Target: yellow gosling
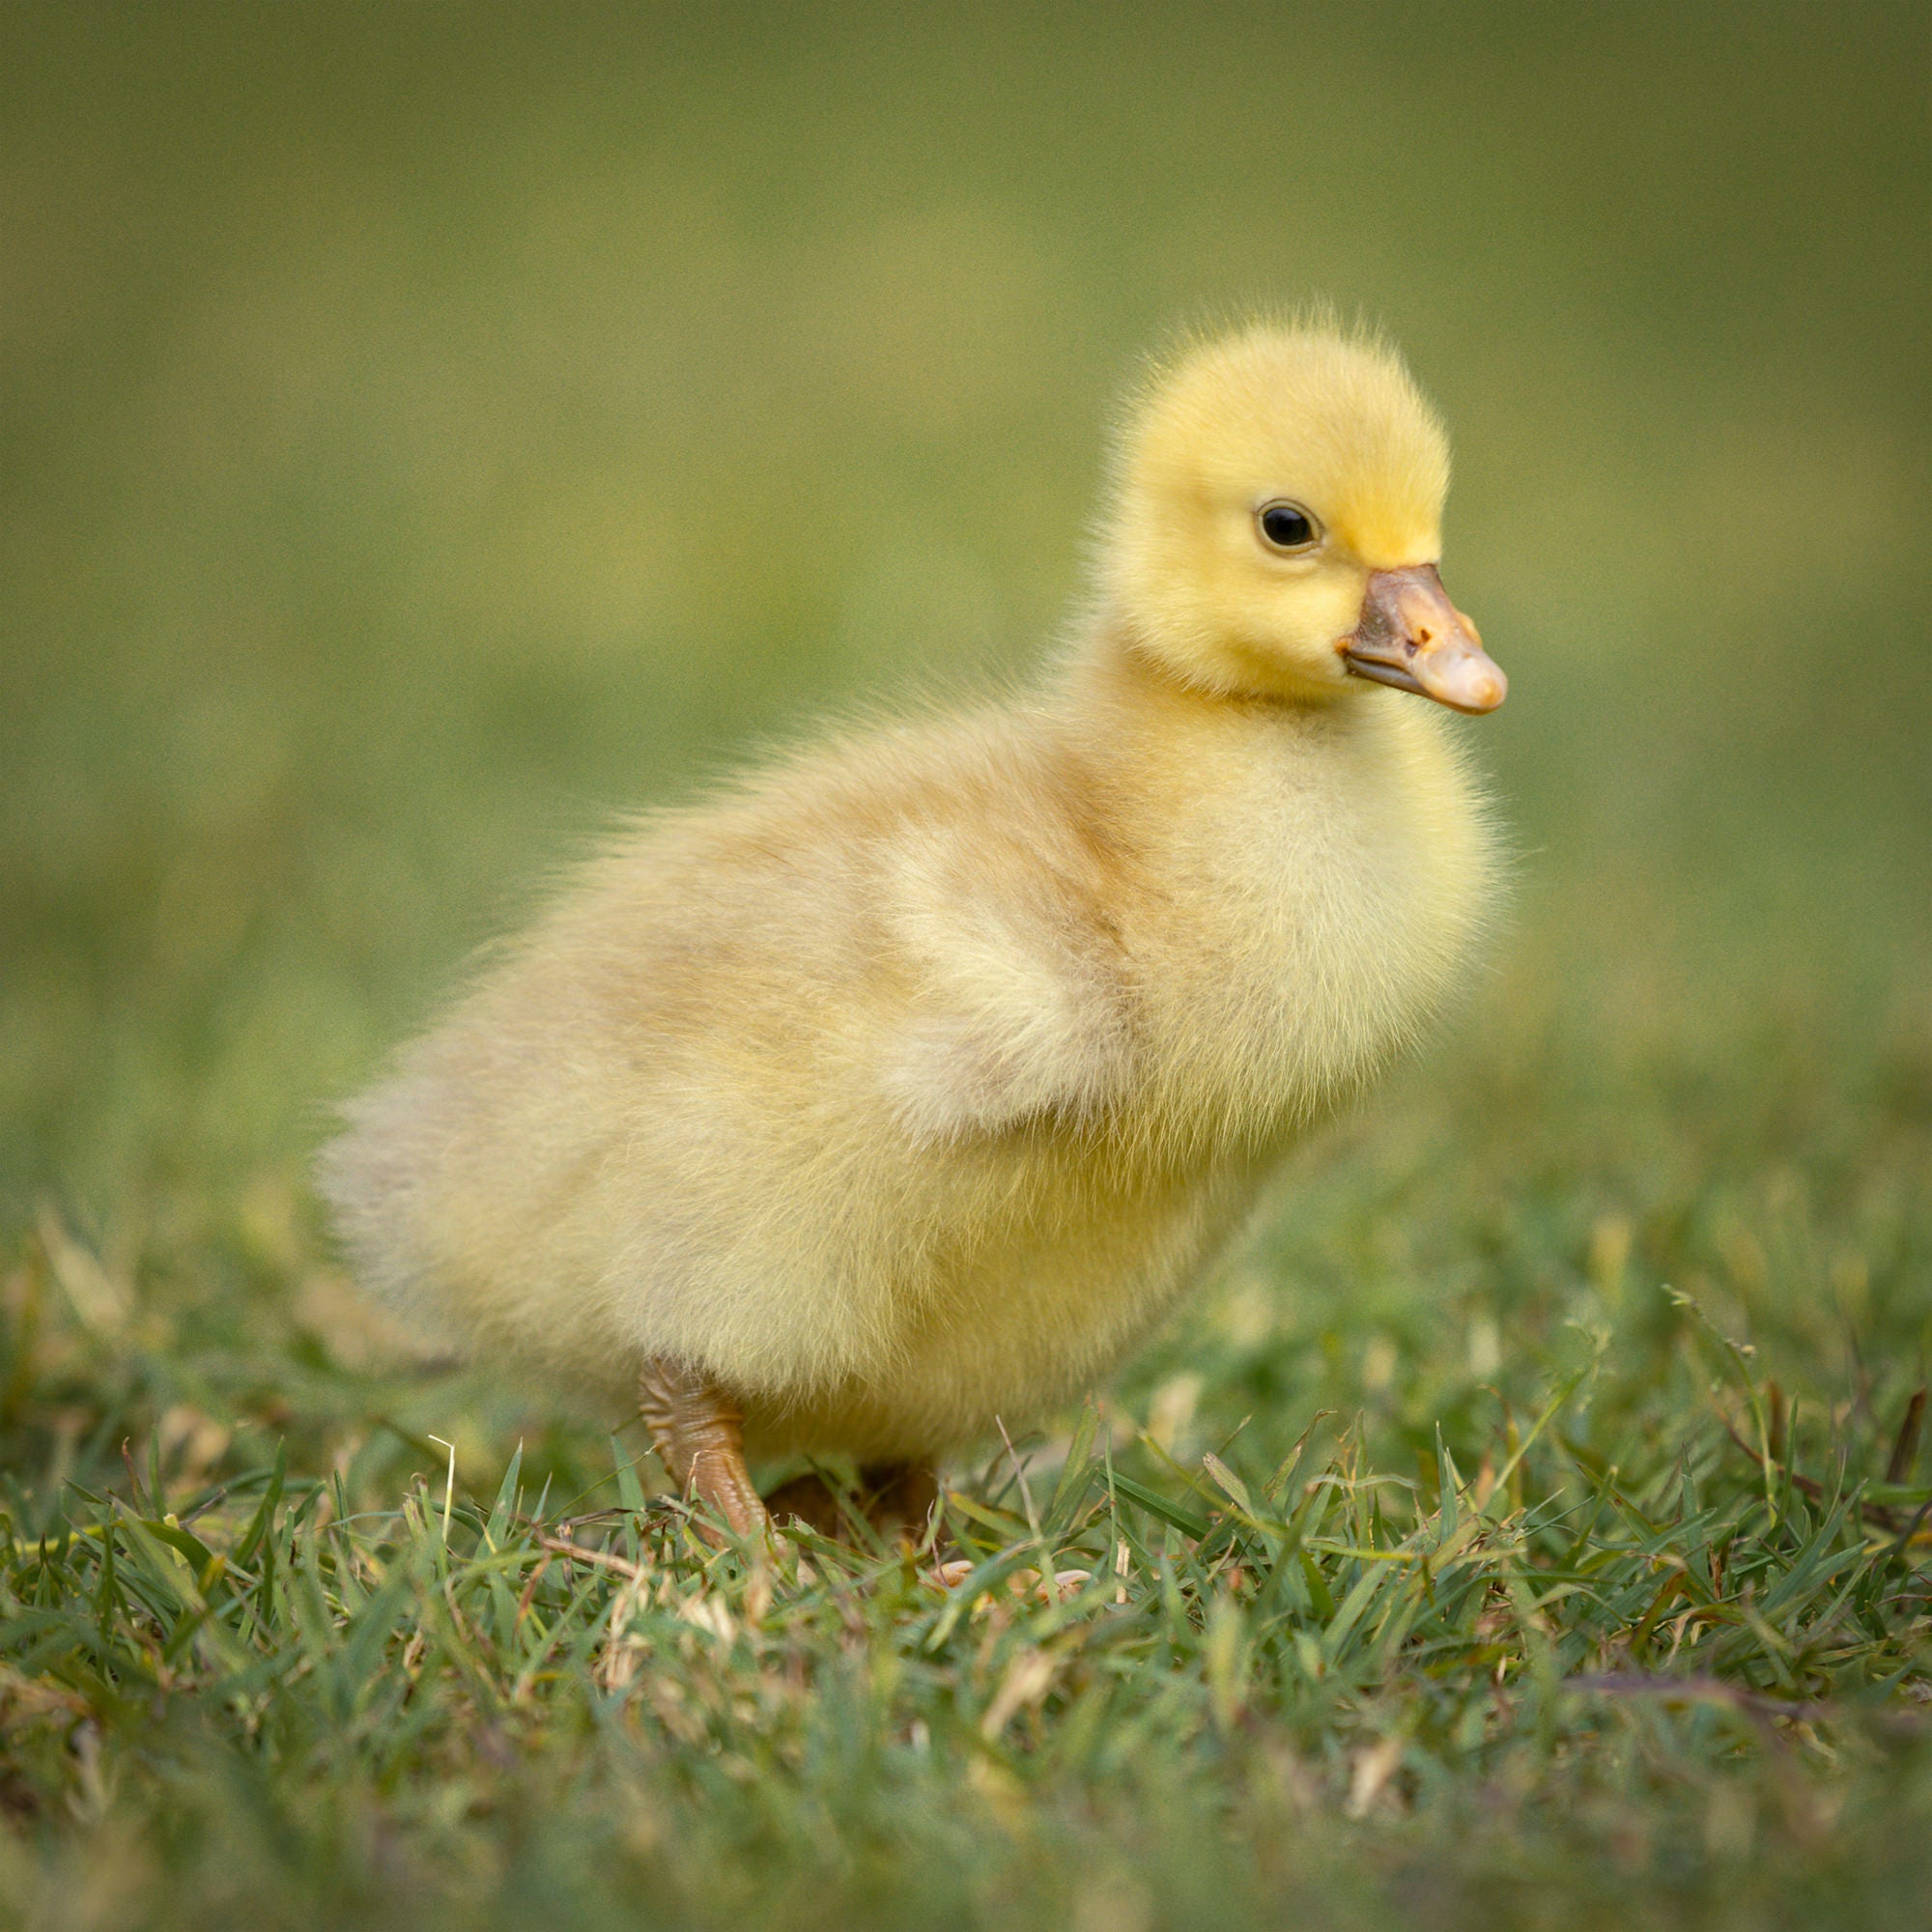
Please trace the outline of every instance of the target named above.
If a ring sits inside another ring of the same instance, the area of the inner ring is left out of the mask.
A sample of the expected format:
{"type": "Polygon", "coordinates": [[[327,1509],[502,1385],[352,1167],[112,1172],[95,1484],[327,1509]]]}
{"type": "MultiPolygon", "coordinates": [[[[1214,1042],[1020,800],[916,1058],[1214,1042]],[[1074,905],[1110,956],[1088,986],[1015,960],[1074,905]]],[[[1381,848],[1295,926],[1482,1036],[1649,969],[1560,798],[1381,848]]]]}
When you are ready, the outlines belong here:
{"type": "Polygon", "coordinates": [[[1394,352],[1321,326],[1260,326],[1192,348],[1150,382],[1122,423],[1098,523],[1094,592],[1072,646],[1026,696],[961,714],[854,731],[752,773],[717,801],[651,815],[612,844],[370,1094],[322,1158],[322,1186],[361,1280],[468,1348],[642,1406],[672,1478],[748,1531],[764,1520],[745,1459],[805,1449],[900,1471],[1060,1406],[1105,1375],[1171,1306],[1247,1212],[1292,1138],[1424,1035],[1463,973],[1497,883],[1496,838],[1441,708],[1493,710],[1507,686],[1436,578],[1448,458],[1441,426],[1394,352]]]}

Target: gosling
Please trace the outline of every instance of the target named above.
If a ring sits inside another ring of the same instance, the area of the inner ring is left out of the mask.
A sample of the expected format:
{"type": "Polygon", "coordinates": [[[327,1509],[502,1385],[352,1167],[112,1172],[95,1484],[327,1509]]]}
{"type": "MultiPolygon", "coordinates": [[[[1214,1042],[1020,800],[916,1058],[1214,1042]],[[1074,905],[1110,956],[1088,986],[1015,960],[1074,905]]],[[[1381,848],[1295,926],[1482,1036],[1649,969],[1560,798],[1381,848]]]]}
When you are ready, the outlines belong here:
{"type": "Polygon", "coordinates": [[[1507,683],[1437,577],[1449,455],[1439,419],[1389,347],[1318,324],[1264,324],[1194,346],[1156,371],[1122,416],[1101,502],[1090,595],[1061,658],[1018,699],[846,732],[752,772],[715,800],[652,815],[611,844],[368,1094],[321,1158],[321,1186],[359,1279],[459,1345],[641,1409],[671,1482],[749,1535],[767,1521],[747,1458],[847,1454],[877,1487],[914,1487],[944,1453],[1051,1411],[1107,1374],[1204,1270],[1298,1134],[1424,1036],[1463,975],[1498,882],[1497,836],[1443,711],[1492,712],[1507,683]]]}

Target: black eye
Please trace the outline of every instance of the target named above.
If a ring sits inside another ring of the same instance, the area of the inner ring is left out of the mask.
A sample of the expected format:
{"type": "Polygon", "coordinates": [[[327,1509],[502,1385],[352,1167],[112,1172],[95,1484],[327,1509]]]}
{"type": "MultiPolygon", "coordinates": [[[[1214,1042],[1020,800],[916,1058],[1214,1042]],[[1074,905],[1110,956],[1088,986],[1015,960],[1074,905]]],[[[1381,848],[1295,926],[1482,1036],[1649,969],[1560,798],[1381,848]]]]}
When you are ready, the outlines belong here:
{"type": "Polygon", "coordinates": [[[1273,503],[1264,507],[1259,514],[1260,528],[1266,542],[1275,549],[1289,551],[1303,549],[1315,542],[1318,533],[1315,523],[1308,513],[1293,503],[1273,503]]]}

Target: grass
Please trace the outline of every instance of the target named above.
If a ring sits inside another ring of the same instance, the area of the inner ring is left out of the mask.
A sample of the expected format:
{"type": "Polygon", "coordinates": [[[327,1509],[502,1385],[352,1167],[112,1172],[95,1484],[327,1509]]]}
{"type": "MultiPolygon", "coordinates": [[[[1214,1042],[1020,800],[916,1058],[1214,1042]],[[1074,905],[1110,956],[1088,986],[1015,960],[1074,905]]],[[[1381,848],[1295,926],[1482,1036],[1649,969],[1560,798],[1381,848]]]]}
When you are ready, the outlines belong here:
{"type": "Polygon", "coordinates": [[[107,1387],[160,1401],[128,1341],[62,1310],[90,1259],[58,1241],[10,1284],[12,1412],[55,1418],[84,1477],[11,1491],[0,1548],[6,1894],[29,1923],[671,1923],[1137,1925],[1206,1922],[1624,1924],[1634,1888],[1652,1923],[1913,1922],[1928,1902],[1932,1775],[1932,1492],[1915,1475],[1924,1399],[1889,1376],[1834,1406],[1791,1399],[1681,1294],[1644,1320],[1671,1337],[1662,1370],[1604,1324],[1537,1350],[1553,1381],[1534,1408],[1465,1384],[1449,1429],[1406,1465],[1374,1456],[1374,1419],[1318,1413],[1277,1464],[1247,1433],[1183,1457],[1094,1404],[1066,1439],[964,1476],[922,1549],[833,1544],[798,1528],[780,1550],[711,1546],[674,1499],[646,1497],[632,1442],[611,1437],[605,1468],[587,1435],[513,1452],[495,1488],[398,1473],[439,1451],[404,1419],[373,1416],[327,1474],[302,1474],[286,1447],[257,1465],[204,1412],[173,1407],[109,1483],[124,1410],[86,1412],[107,1387]]]}
{"type": "Polygon", "coordinates": [[[3,235],[0,736],[0,1925],[506,1924],[1464,1927],[1914,1924],[1932,1913],[1932,1454],[1914,1434],[1932,1344],[1932,687],[1925,682],[1924,134],[1915,12],[1414,5],[1316,21],[1271,10],[781,16],[472,11],[460,37],[432,15],[19,8],[0,23],[0,231],[3,235]],[[652,798],[863,692],[972,680],[1025,661],[1066,600],[1105,401],[1138,349],[1200,308],[1314,290],[1389,321],[1458,432],[1448,580],[1513,677],[1511,705],[1473,731],[1520,839],[1516,907],[1461,1015],[1423,1061],[1299,1151],[1253,1235],[1094,1406],[959,1464],[931,1548],[714,1548],[656,1488],[635,1423],[418,1353],[357,1302],[319,1225],[305,1172],[327,1113],[610,810],[652,798]]]}

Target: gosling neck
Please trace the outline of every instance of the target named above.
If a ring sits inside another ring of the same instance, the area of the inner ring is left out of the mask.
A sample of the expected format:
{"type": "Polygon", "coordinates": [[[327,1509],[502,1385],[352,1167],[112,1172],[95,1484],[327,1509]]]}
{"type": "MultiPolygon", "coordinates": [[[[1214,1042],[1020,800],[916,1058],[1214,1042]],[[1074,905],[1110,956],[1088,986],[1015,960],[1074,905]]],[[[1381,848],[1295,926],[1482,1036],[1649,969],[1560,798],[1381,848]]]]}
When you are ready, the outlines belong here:
{"type": "Polygon", "coordinates": [[[1375,723],[1375,693],[1350,686],[1321,696],[1217,692],[1185,682],[1139,643],[1125,622],[1105,610],[1096,613],[1057,681],[1055,695],[1063,731],[1088,763],[1101,770],[1120,766],[1169,771],[1184,785],[1193,761],[1202,757],[1264,755],[1268,743],[1286,749],[1318,741],[1342,742],[1375,723]]]}

